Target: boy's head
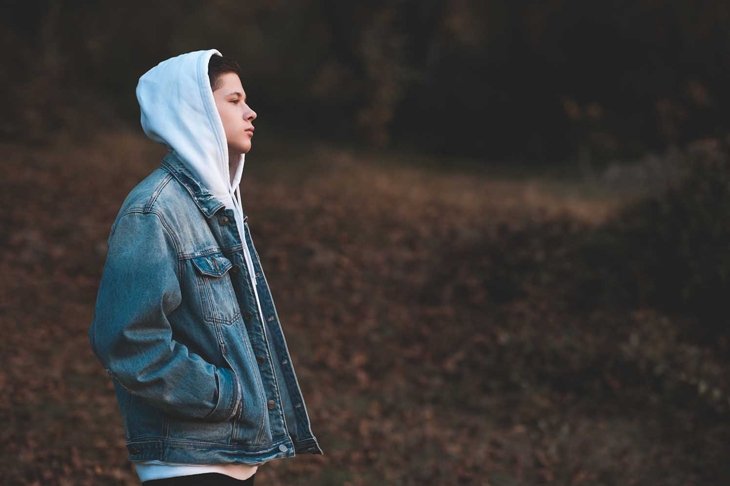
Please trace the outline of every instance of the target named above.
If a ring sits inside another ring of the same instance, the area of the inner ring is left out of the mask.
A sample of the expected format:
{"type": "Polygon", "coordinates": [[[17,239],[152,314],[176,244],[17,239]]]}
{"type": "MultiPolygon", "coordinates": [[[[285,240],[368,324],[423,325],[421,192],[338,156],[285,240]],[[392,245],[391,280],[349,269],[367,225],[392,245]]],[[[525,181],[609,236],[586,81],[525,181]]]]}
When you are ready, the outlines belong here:
{"type": "Polygon", "coordinates": [[[237,62],[218,55],[212,55],[208,65],[208,76],[218,112],[220,116],[224,129],[228,146],[229,156],[233,159],[250,151],[254,129],[253,121],[258,115],[248,106],[246,95],[243,89],[240,77],[240,68],[237,62]]]}

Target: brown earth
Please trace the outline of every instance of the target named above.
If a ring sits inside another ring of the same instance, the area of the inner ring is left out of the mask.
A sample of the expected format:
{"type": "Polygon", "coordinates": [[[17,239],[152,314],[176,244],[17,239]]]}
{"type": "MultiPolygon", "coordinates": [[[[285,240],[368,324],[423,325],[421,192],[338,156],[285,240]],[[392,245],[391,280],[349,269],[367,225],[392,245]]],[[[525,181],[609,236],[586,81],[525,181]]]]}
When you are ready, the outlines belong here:
{"type": "MultiPolygon", "coordinates": [[[[727,376],[726,370],[713,368],[705,348],[684,342],[672,330],[677,319],[651,310],[575,309],[570,302],[574,246],[621,204],[617,199],[590,197],[540,179],[509,178],[471,169],[424,169],[322,144],[295,161],[283,154],[249,158],[243,184],[244,204],[289,341],[315,431],[326,454],[267,464],[257,474],[257,485],[477,484],[482,485],[553,484],[691,485],[730,484],[727,462],[730,434],[727,407],[715,406],[727,391],[722,381],[703,382],[683,372],[695,358],[698,376],[727,376]],[[670,356],[685,360],[673,367],[670,356]]],[[[81,145],[60,141],[42,148],[0,144],[5,175],[2,180],[0,317],[3,331],[0,410],[0,472],[4,484],[114,485],[138,483],[128,462],[111,383],[90,350],[86,334],[106,249],[106,235],[123,197],[133,185],[160,162],[161,149],[136,134],[115,131],[81,145]]]]}

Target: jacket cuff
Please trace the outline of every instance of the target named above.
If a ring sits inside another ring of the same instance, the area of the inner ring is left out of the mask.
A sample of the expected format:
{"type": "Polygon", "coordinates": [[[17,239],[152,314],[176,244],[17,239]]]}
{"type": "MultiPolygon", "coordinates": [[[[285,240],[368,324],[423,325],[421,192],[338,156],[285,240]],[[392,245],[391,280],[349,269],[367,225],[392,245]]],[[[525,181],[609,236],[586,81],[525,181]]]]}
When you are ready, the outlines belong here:
{"type": "Polygon", "coordinates": [[[218,390],[217,401],[214,408],[204,419],[211,421],[225,421],[231,419],[234,415],[237,409],[237,405],[241,399],[241,394],[237,380],[233,372],[226,368],[218,368],[217,372],[218,390]]]}

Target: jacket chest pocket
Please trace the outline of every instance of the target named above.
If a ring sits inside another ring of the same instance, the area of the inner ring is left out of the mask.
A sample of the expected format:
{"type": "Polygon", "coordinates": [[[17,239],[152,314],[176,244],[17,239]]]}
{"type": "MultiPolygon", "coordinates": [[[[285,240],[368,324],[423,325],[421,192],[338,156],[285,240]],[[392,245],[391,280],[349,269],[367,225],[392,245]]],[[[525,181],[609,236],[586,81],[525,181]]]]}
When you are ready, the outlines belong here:
{"type": "Polygon", "coordinates": [[[240,318],[240,310],[230,277],[229,272],[233,267],[231,261],[221,254],[213,254],[192,258],[192,264],[196,271],[195,280],[200,307],[205,321],[211,323],[230,324],[240,318]]]}

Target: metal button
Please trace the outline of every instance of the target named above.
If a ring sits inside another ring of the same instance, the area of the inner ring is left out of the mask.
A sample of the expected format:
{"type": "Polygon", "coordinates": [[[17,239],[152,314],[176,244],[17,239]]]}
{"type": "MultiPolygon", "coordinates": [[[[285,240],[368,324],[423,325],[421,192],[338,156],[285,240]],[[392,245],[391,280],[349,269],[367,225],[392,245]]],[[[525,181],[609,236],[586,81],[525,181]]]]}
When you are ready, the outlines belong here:
{"type": "Polygon", "coordinates": [[[287,446],[286,446],[282,444],[279,446],[279,450],[282,452],[286,452],[288,450],[287,446]]]}
{"type": "Polygon", "coordinates": [[[263,364],[265,362],[265,358],[262,356],[257,356],[256,358],[258,363],[263,364]]]}
{"type": "Polygon", "coordinates": [[[223,215],[224,216],[220,216],[218,220],[220,225],[228,225],[229,223],[229,219],[227,216],[223,215]]]}
{"type": "Polygon", "coordinates": [[[276,402],[273,400],[268,400],[267,405],[268,409],[271,410],[275,409],[276,405],[276,402]]]}
{"type": "Polygon", "coordinates": [[[250,312],[246,311],[244,313],[243,311],[243,316],[246,321],[250,321],[252,317],[252,314],[250,312]]]}

